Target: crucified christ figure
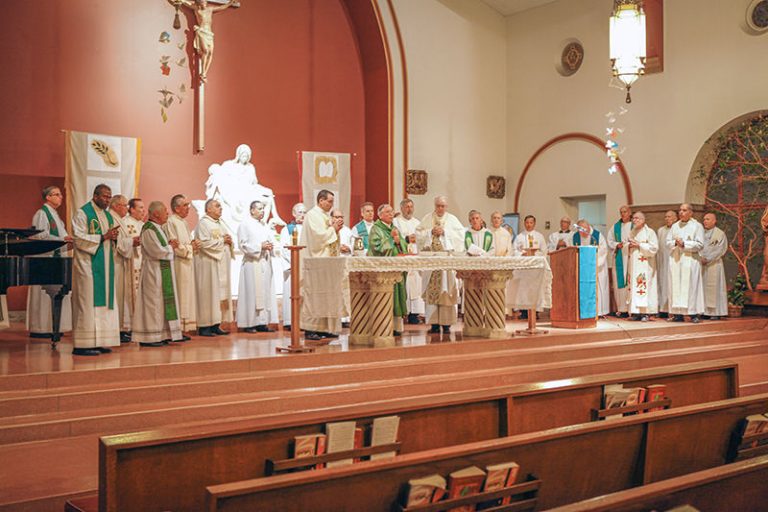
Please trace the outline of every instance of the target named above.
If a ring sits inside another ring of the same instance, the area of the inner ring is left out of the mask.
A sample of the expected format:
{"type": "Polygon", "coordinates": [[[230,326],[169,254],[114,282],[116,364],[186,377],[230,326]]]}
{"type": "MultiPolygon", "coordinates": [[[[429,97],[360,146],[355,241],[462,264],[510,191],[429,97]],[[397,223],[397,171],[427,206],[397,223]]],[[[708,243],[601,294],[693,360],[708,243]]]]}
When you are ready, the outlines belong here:
{"type": "Polygon", "coordinates": [[[222,11],[232,6],[235,0],[229,0],[225,4],[215,7],[210,6],[208,0],[167,0],[169,4],[178,9],[180,5],[187,7],[194,10],[197,22],[194,28],[195,34],[194,43],[194,47],[199,59],[199,73],[201,82],[205,83],[210,66],[212,61],[214,49],[214,34],[212,28],[213,14],[217,12],[222,11]]]}

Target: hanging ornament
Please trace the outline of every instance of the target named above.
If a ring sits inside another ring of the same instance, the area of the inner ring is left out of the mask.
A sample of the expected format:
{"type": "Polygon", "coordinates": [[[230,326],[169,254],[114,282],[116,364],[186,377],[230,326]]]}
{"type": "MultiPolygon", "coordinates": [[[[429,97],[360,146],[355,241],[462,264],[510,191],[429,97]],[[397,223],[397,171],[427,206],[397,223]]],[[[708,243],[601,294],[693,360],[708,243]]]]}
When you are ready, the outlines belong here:
{"type": "Polygon", "coordinates": [[[173,24],[173,28],[177,30],[181,28],[179,3],[178,5],[178,2],[175,6],[175,12],[173,24]]]}

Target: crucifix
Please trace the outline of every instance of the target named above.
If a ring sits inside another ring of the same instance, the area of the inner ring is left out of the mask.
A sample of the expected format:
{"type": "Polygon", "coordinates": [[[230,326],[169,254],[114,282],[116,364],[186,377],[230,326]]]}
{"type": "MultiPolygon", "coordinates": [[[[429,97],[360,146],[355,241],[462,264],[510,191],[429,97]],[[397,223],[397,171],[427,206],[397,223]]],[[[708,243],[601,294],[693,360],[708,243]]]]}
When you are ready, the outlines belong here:
{"type": "Polygon", "coordinates": [[[196,88],[196,116],[197,120],[196,127],[196,152],[201,152],[205,149],[204,128],[205,124],[204,95],[208,72],[213,59],[214,45],[214,35],[212,27],[213,15],[217,12],[225,10],[235,4],[235,0],[167,0],[176,10],[176,17],[174,21],[174,28],[180,28],[178,17],[180,7],[186,7],[194,11],[197,23],[194,27],[194,39],[193,43],[196,56],[196,76],[193,76],[193,84],[196,88]],[[220,4],[215,7],[210,4],[220,4]]]}

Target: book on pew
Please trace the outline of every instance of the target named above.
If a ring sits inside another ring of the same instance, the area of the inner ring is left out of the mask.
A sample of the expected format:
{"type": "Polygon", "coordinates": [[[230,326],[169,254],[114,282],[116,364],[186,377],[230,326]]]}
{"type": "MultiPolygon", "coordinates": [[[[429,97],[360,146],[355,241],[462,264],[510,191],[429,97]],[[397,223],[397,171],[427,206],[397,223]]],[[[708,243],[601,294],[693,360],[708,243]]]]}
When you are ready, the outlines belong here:
{"type": "MultiPolygon", "coordinates": [[[[610,385],[604,385],[603,402],[602,408],[605,409],[620,408],[626,405],[631,391],[626,389],[620,384],[614,384],[610,385]]],[[[623,416],[622,414],[611,414],[604,417],[605,420],[617,419],[623,416]]]]}
{"type": "MultiPolygon", "coordinates": [[[[482,491],[487,492],[497,491],[514,485],[516,481],[519,470],[519,465],[514,462],[508,462],[486,466],[486,476],[482,491]]],[[[477,510],[481,510],[509,504],[512,498],[508,496],[503,498],[482,503],[478,505],[477,510]]]]}
{"type": "MultiPolygon", "coordinates": [[[[745,437],[768,432],[768,416],[761,414],[749,415],[741,421],[739,426],[740,432],[739,437],[741,441],[745,437]]],[[[768,440],[760,442],[754,440],[749,446],[753,448],[759,445],[768,443],[768,440]]]]}
{"type": "MultiPolygon", "coordinates": [[[[362,448],[364,445],[365,430],[361,427],[356,427],[354,435],[354,449],[362,448]]],[[[362,461],[362,457],[355,457],[353,462],[357,463],[358,462],[362,461]]]]}
{"type": "MultiPolygon", "coordinates": [[[[647,392],[645,402],[653,402],[662,400],[666,398],[666,385],[660,384],[653,384],[646,387],[647,392]]],[[[652,412],[656,411],[663,410],[663,407],[654,408],[648,409],[648,412],[652,412]]]]}
{"type": "MultiPolygon", "coordinates": [[[[294,451],[293,458],[299,458],[314,457],[325,453],[326,438],[326,434],[310,434],[306,435],[296,436],[294,439],[294,451]]],[[[314,467],[318,469],[324,467],[324,464],[318,464],[314,467]]]]}
{"type": "MultiPolygon", "coordinates": [[[[373,422],[371,436],[371,446],[376,446],[390,444],[396,442],[398,433],[400,416],[387,416],[383,417],[375,418],[373,422]]],[[[369,460],[376,460],[394,457],[397,453],[393,451],[376,454],[372,454],[369,460]]]]}
{"type": "MultiPolygon", "coordinates": [[[[325,426],[326,436],[326,453],[332,453],[352,450],[355,446],[356,421],[348,421],[346,422],[327,423],[325,426]]],[[[326,467],[330,468],[348,465],[353,463],[353,458],[336,461],[330,461],[326,463],[326,467]]]]}
{"type": "MultiPolygon", "coordinates": [[[[646,389],[641,387],[634,388],[627,388],[631,391],[627,399],[626,406],[637,405],[644,402],[646,394],[646,389]]],[[[625,415],[634,415],[640,413],[640,411],[625,413],[625,415]]]]}
{"type": "Polygon", "coordinates": [[[428,504],[436,502],[442,499],[446,492],[446,479],[437,473],[426,477],[410,480],[409,479],[402,502],[406,508],[415,506],[428,504]]]}
{"type": "MultiPolygon", "coordinates": [[[[450,473],[448,479],[448,499],[464,497],[480,493],[487,474],[481,469],[475,466],[470,466],[450,473]]],[[[476,510],[475,505],[467,505],[450,509],[447,512],[472,512],[476,510]]]]}

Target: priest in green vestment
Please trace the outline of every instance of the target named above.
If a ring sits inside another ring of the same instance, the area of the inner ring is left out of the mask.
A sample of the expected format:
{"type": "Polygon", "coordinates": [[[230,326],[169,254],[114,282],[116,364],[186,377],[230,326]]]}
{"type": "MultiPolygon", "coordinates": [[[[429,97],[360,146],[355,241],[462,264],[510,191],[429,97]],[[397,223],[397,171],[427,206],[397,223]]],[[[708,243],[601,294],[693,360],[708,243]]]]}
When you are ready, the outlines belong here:
{"type": "MultiPolygon", "coordinates": [[[[381,204],[378,209],[378,219],[370,229],[368,241],[368,256],[394,256],[407,253],[407,241],[401,237],[398,231],[393,225],[394,211],[392,206],[388,204],[381,204]]],[[[403,317],[408,314],[407,303],[407,297],[405,287],[406,273],[403,273],[403,280],[394,285],[393,303],[394,307],[394,336],[401,335],[403,327],[403,317]]]]}

